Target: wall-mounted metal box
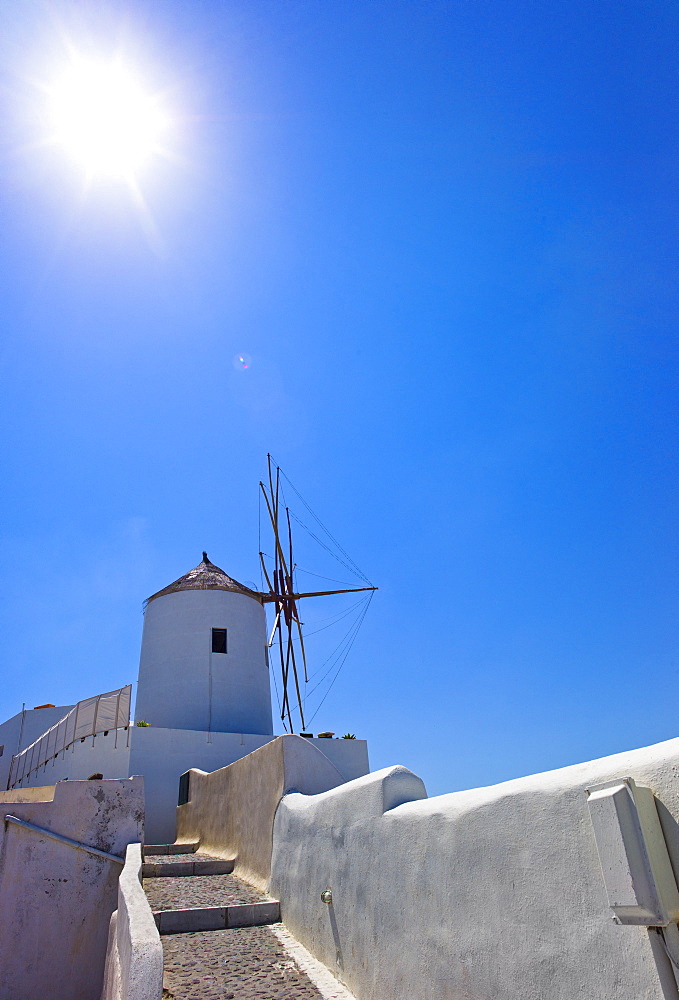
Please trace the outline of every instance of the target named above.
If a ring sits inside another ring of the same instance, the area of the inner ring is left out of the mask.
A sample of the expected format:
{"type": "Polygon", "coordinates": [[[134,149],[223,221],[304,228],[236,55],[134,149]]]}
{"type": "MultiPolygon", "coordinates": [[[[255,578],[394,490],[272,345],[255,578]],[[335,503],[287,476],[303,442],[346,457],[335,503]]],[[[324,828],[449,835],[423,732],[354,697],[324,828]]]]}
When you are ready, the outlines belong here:
{"type": "Polygon", "coordinates": [[[666,926],[671,922],[679,920],[679,893],[651,789],[637,786],[632,778],[626,777],[587,788],[589,811],[610,906],[618,923],[651,926],[666,926]]]}

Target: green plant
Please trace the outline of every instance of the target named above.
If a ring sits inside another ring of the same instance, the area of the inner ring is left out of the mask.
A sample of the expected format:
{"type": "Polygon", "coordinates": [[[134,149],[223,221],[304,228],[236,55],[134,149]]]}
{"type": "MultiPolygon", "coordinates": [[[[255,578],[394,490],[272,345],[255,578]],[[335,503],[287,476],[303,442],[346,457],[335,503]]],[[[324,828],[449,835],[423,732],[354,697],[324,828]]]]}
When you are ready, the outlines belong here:
{"type": "Polygon", "coordinates": [[[356,739],[356,738],[355,734],[347,733],[341,738],[346,739],[356,739]]]}
{"type": "Polygon", "coordinates": [[[149,723],[143,720],[139,720],[134,724],[138,727],[149,727],[149,723]]]}

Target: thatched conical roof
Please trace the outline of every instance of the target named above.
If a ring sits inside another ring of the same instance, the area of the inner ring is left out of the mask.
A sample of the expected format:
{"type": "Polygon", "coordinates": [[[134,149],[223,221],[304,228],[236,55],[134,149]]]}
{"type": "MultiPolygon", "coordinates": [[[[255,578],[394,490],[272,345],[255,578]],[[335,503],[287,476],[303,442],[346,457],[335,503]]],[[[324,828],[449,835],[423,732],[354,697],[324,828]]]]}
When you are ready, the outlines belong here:
{"type": "Polygon", "coordinates": [[[146,605],[157,598],[171,593],[188,590],[224,590],[240,593],[260,601],[260,594],[243,585],[229,576],[220,568],[212,563],[209,559],[206,552],[203,552],[203,559],[199,565],[166,587],[149,597],[145,603],[146,605]]]}

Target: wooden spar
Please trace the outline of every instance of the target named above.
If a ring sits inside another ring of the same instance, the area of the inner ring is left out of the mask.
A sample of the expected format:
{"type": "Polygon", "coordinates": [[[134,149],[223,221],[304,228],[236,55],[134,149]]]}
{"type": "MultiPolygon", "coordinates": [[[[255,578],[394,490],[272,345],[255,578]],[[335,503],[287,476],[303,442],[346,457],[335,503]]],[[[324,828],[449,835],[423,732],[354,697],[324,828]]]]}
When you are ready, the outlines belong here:
{"type": "MultiPolygon", "coordinates": [[[[305,728],[305,723],[303,707],[303,701],[300,690],[292,632],[292,619],[296,622],[299,630],[299,619],[294,599],[289,600],[289,612],[287,624],[288,628],[288,647],[291,653],[294,679],[300,714],[300,718],[303,731],[305,728]]],[[[286,513],[288,528],[289,556],[289,571],[286,577],[286,587],[288,594],[293,592],[293,579],[294,567],[292,537],[289,508],[286,507],[286,513]]],[[[305,662],[305,680],[308,680],[305,662]]]]}
{"type": "Polygon", "coordinates": [[[261,552],[259,553],[261,565],[266,581],[269,587],[270,591],[274,591],[264,562],[264,553],[261,552]]]}
{"type": "Polygon", "coordinates": [[[278,536],[279,532],[278,530],[279,518],[279,497],[280,475],[280,470],[277,466],[276,473],[276,488],[274,508],[276,531],[277,547],[279,551],[281,561],[283,561],[283,553],[278,536]]]}
{"type": "MultiPolygon", "coordinates": [[[[276,484],[276,494],[273,493],[273,485],[271,485],[272,504],[273,506],[276,541],[278,537],[278,493],[279,481],[277,477],[276,484]]],[[[279,587],[279,560],[278,551],[281,546],[277,543],[275,551],[274,576],[274,580],[277,589],[283,589],[279,587]]],[[[271,484],[271,468],[269,462],[269,478],[271,484]]],[[[287,669],[286,671],[286,680],[287,678],[287,669]]]]}
{"type": "Polygon", "coordinates": [[[375,591],[380,588],[374,587],[365,587],[363,588],[355,588],[340,590],[335,590],[320,592],[296,593],[290,594],[283,597],[278,593],[261,594],[260,597],[263,603],[283,600],[289,598],[295,601],[304,598],[320,596],[328,596],[340,594],[370,591],[375,591]]]}
{"type": "MultiPolygon", "coordinates": [[[[296,624],[298,636],[303,662],[305,684],[309,681],[306,656],[300,619],[293,598],[294,618],[296,624]]],[[[289,508],[286,506],[286,513],[288,528],[289,550],[291,573],[294,571],[291,521],[289,508]]],[[[289,590],[293,592],[293,580],[291,574],[289,590]]]]}
{"type": "Polygon", "coordinates": [[[308,675],[306,655],[301,624],[302,624],[297,616],[295,620],[297,628],[299,642],[303,660],[305,682],[308,683],[309,679],[308,675]]]}
{"type": "MultiPolygon", "coordinates": [[[[281,666],[283,691],[282,712],[281,719],[285,718],[286,708],[291,733],[294,731],[291,714],[291,709],[288,690],[291,644],[290,619],[289,602],[286,598],[286,587],[285,583],[288,571],[279,536],[279,506],[280,470],[277,466],[275,492],[271,467],[271,456],[268,455],[268,473],[271,503],[262,483],[260,485],[264,494],[275,538],[274,583],[281,592],[281,596],[278,602],[278,610],[277,617],[279,633],[279,651],[281,666]],[[288,630],[288,647],[284,658],[283,650],[282,635],[280,630],[281,614],[284,616],[288,630]]],[[[293,658],[293,668],[295,675],[296,685],[298,690],[296,671],[293,658]]],[[[301,700],[298,696],[301,714],[301,700]]],[[[294,648],[292,652],[294,658],[294,648]]]]}
{"type": "Polygon", "coordinates": [[[272,525],[276,545],[275,550],[275,570],[277,570],[279,561],[283,567],[287,576],[287,567],[279,536],[278,525],[274,515],[274,512],[268,498],[264,484],[260,482],[260,486],[264,495],[269,515],[272,525]]]}
{"type": "Polygon", "coordinates": [[[288,642],[291,653],[294,680],[300,713],[300,717],[303,731],[305,727],[305,723],[303,705],[303,700],[301,694],[295,656],[291,628],[288,631],[288,642]]]}
{"type": "Polygon", "coordinates": [[[287,687],[287,672],[283,654],[282,641],[279,641],[279,650],[281,665],[281,671],[283,683],[283,693],[281,718],[284,722],[287,705],[287,711],[291,734],[294,731],[292,726],[291,713],[288,696],[287,687]]]}

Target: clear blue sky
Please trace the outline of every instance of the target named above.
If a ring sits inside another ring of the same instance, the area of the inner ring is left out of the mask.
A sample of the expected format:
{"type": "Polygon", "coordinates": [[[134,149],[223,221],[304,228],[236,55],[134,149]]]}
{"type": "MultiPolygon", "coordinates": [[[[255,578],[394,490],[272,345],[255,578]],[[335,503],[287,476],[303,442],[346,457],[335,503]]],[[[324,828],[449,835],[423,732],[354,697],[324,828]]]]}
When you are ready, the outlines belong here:
{"type": "MultiPolygon", "coordinates": [[[[677,146],[679,10],[674,2],[417,2],[413,0],[210,0],[54,3],[7,0],[1,5],[0,272],[3,446],[0,719],[41,702],[67,703],[136,679],[143,599],[200,562],[201,549],[238,580],[258,580],[258,486],[269,450],[379,590],[345,667],[312,726],[367,737],[374,768],[402,762],[423,776],[431,794],[497,781],[677,736],[677,146]],[[82,173],[63,149],[44,145],[43,83],[63,60],[66,38],[80,51],[107,57],[119,47],[169,110],[168,157],[157,158],[139,178],[154,235],[125,183],[98,178],[84,194],[82,173]]],[[[308,606],[309,630],[323,616],[308,606]]],[[[318,645],[318,663],[333,651],[318,645]]]]}

